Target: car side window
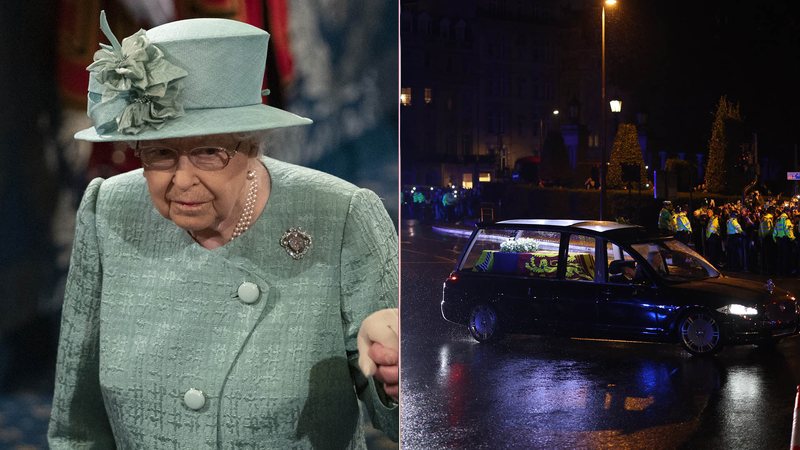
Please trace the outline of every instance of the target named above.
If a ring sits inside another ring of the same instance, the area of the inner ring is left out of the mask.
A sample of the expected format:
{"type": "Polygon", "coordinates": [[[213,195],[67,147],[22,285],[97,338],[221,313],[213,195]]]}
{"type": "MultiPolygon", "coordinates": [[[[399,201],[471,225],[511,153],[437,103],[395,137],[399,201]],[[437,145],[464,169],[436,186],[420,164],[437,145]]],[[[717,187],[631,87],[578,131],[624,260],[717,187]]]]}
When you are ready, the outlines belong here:
{"type": "Polygon", "coordinates": [[[461,270],[470,270],[478,272],[489,272],[493,267],[491,253],[499,251],[501,243],[514,238],[517,234],[519,230],[511,229],[479,229],[471,243],[471,246],[462,263],[461,270]]]}
{"type": "Polygon", "coordinates": [[[606,245],[607,267],[607,275],[609,283],[626,284],[632,284],[644,281],[646,276],[638,265],[635,259],[627,252],[617,245],[609,241],[606,245]]]}
{"type": "Polygon", "coordinates": [[[544,278],[556,278],[558,269],[558,252],[560,240],[560,233],[548,231],[517,229],[481,229],[476,235],[460,269],[476,272],[544,278]]]}
{"type": "Polygon", "coordinates": [[[633,249],[645,258],[647,262],[656,273],[661,276],[664,276],[668,274],[667,265],[664,258],[664,254],[661,252],[667,253],[666,249],[661,249],[658,245],[650,244],[632,244],[633,249]]]}
{"type": "Polygon", "coordinates": [[[594,281],[595,277],[595,237],[574,234],[570,236],[567,252],[565,277],[567,280],[580,281],[594,281]]]}
{"type": "Polygon", "coordinates": [[[530,277],[543,278],[556,278],[558,270],[559,249],[561,237],[561,233],[548,231],[536,230],[522,230],[518,238],[536,244],[531,247],[525,252],[520,254],[519,258],[524,267],[523,274],[530,277]]]}

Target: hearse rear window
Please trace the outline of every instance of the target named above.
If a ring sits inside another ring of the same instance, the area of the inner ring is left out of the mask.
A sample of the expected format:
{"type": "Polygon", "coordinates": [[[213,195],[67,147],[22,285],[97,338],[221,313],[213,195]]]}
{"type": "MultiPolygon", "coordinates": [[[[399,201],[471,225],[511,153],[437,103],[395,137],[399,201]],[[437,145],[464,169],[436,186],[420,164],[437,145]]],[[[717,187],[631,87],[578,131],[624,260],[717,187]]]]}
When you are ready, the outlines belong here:
{"type": "Polygon", "coordinates": [[[499,274],[548,278],[556,278],[558,265],[558,252],[560,241],[560,232],[512,229],[481,229],[476,235],[459,270],[499,274]]]}

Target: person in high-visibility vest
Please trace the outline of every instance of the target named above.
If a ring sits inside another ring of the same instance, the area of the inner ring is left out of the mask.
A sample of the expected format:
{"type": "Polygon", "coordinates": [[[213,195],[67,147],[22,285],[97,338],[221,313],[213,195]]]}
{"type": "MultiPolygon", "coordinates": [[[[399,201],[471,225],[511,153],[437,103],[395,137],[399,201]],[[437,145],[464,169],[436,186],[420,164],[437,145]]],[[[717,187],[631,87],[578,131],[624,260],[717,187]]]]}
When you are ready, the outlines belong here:
{"type": "Polygon", "coordinates": [[[663,202],[662,210],[661,208],[658,218],[658,229],[661,234],[670,234],[674,233],[674,228],[672,227],[673,219],[673,207],[671,201],[667,200],[663,202]]]}
{"type": "Polygon", "coordinates": [[[727,245],[726,250],[727,254],[728,270],[741,270],[743,258],[742,252],[743,248],[743,231],[737,219],[737,212],[732,210],[726,224],[727,230],[727,245]]]}
{"type": "Polygon", "coordinates": [[[775,261],[776,244],[773,238],[774,224],[774,209],[770,208],[760,219],[758,231],[759,239],[761,246],[759,255],[761,262],[760,266],[763,274],[770,274],[774,273],[775,261]]]}
{"type": "Polygon", "coordinates": [[[788,216],[785,212],[780,211],[778,218],[774,225],[773,234],[773,238],[777,245],[777,273],[780,275],[788,275],[791,271],[791,245],[795,238],[793,231],[793,226],[788,216]]]}
{"type": "Polygon", "coordinates": [[[776,240],[784,237],[789,239],[793,241],[795,238],[793,231],[793,226],[786,212],[779,211],[779,215],[777,220],[774,225],[773,234],[773,238],[776,240]]]}
{"type": "Polygon", "coordinates": [[[719,220],[717,208],[708,208],[708,220],[705,231],[706,241],[706,258],[714,265],[718,265],[719,256],[721,252],[721,241],[719,220]]]}
{"type": "Polygon", "coordinates": [[[692,231],[692,227],[689,219],[686,212],[683,208],[678,208],[678,212],[675,215],[675,220],[676,238],[683,243],[688,245],[691,238],[692,231]]]}
{"type": "Polygon", "coordinates": [[[449,190],[443,194],[441,198],[442,205],[444,209],[444,216],[445,222],[451,222],[455,220],[455,216],[454,211],[457,200],[457,195],[452,191],[449,190]]]}

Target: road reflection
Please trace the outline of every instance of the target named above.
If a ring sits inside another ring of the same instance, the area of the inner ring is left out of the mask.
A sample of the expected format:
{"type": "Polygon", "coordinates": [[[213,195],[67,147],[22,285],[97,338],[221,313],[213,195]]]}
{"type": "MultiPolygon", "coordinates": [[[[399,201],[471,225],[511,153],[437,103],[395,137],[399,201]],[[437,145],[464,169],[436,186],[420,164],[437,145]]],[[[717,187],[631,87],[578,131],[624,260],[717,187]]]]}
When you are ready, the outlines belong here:
{"type": "Polygon", "coordinates": [[[439,349],[437,384],[449,397],[448,423],[455,425],[469,423],[471,412],[464,412],[464,402],[479,403],[485,415],[503,414],[511,421],[528,421],[540,415],[548,422],[558,414],[561,429],[586,430],[618,429],[627,432],[656,425],[690,420],[698,414],[697,402],[685,402],[685,393],[706,397],[720,387],[720,365],[714,360],[669,355],[671,351],[655,351],[667,355],[659,359],[644,359],[639,352],[611,351],[601,343],[576,343],[570,340],[522,337],[507,344],[487,345],[467,342],[445,343],[439,349]],[[601,351],[603,355],[586,355],[591,350],[601,351]]]}

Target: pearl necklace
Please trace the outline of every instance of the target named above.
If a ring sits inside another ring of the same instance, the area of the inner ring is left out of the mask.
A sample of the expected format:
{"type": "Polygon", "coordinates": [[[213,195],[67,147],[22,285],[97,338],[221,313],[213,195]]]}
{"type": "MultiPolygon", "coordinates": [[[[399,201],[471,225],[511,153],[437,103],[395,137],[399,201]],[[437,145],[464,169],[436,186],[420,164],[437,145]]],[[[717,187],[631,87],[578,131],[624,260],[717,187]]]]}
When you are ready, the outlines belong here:
{"type": "Polygon", "coordinates": [[[250,185],[245,199],[244,208],[237,224],[235,227],[230,240],[232,240],[238,237],[248,230],[252,220],[258,193],[258,184],[255,170],[249,170],[247,174],[247,179],[250,180],[250,185]]]}

